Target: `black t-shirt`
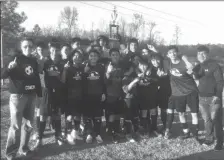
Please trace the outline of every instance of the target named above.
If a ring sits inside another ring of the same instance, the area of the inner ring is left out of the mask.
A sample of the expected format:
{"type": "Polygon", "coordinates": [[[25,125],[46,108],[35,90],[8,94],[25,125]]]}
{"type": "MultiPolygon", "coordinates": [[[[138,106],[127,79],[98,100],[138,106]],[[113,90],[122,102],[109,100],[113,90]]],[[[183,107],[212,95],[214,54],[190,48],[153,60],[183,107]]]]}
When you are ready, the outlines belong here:
{"type": "Polygon", "coordinates": [[[88,95],[99,95],[99,96],[105,93],[105,89],[104,78],[105,69],[103,65],[98,63],[94,66],[90,66],[92,65],[88,64],[89,70],[84,74],[85,80],[85,93],[88,95]]]}
{"type": "Polygon", "coordinates": [[[171,87],[172,91],[172,95],[175,96],[182,96],[187,95],[195,91],[198,91],[196,84],[192,76],[187,73],[187,69],[184,61],[183,60],[179,60],[181,61],[177,64],[173,64],[171,61],[169,65],[170,79],[171,87]]]}
{"type": "MultiPolygon", "coordinates": [[[[110,76],[108,80],[106,77],[105,81],[107,93],[107,96],[118,97],[123,97],[122,82],[122,80],[124,76],[124,72],[122,68],[120,63],[116,65],[112,63],[111,65],[113,66],[113,70],[110,74],[110,76]]],[[[108,66],[109,65],[107,65],[106,70],[108,66]]]]}
{"type": "Polygon", "coordinates": [[[79,65],[81,66],[71,66],[67,69],[66,78],[66,82],[65,82],[67,90],[68,98],[82,98],[83,94],[84,76],[84,65],[79,65]]]}
{"type": "Polygon", "coordinates": [[[64,66],[59,62],[56,63],[54,62],[50,59],[45,62],[43,72],[44,70],[45,76],[44,74],[45,79],[45,83],[47,88],[51,88],[55,89],[58,88],[62,88],[64,87],[64,83],[62,83],[61,78],[61,77],[63,70],[64,66]],[[53,72],[58,72],[59,75],[57,76],[52,76],[51,73],[53,72]]]}

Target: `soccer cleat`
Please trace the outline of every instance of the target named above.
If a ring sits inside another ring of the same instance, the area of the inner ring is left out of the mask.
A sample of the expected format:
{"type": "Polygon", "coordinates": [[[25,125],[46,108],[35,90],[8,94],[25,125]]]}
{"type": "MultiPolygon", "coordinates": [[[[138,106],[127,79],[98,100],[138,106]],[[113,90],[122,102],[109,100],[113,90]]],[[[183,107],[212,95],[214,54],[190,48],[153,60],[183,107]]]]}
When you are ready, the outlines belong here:
{"type": "Polygon", "coordinates": [[[157,137],[161,138],[162,136],[163,135],[156,130],[152,131],[152,133],[157,137]]]}
{"type": "Polygon", "coordinates": [[[178,137],[182,140],[186,139],[190,137],[190,132],[184,133],[183,131],[180,136],[178,137]]]}
{"type": "Polygon", "coordinates": [[[86,143],[89,143],[87,144],[92,143],[93,139],[91,135],[88,135],[86,139],[86,143]]]}
{"type": "Polygon", "coordinates": [[[9,154],[11,155],[7,155],[6,158],[8,160],[16,160],[16,154],[9,154]]]}
{"type": "Polygon", "coordinates": [[[100,135],[98,135],[97,137],[96,135],[96,140],[98,144],[103,143],[103,141],[100,135]]]}
{"type": "Polygon", "coordinates": [[[171,135],[171,132],[169,130],[165,130],[164,137],[164,139],[170,139],[171,135]]]}
{"type": "Polygon", "coordinates": [[[67,134],[67,138],[66,138],[68,143],[71,145],[75,145],[75,142],[73,136],[71,134],[67,134]]]}
{"type": "Polygon", "coordinates": [[[34,146],[34,150],[39,150],[40,148],[43,144],[42,145],[42,140],[38,139],[35,144],[34,146]]]}
{"type": "Polygon", "coordinates": [[[37,139],[38,141],[39,136],[38,133],[35,133],[34,135],[33,133],[32,140],[36,141],[37,139]]]}
{"type": "Polygon", "coordinates": [[[71,137],[72,135],[73,139],[78,140],[83,140],[83,139],[79,134],[79,132],[73,129],[71,133],[71,137]]]}
{"type": "Polygon", "coordinates": [[[63,139],[60,137],[56,137],[55,140],[56,144],[58,144],[60,146],[64,144],[63,139]]]}
{"type": "Polygon", "coordinates": [[[19,154],[21,156],[26,156],[26,157],[31,155],[32,153],[33,152],[29,149],[25,151],[20,151],[19,154]]]}
{"type": "Polygon", "coordinates": [[[205,140],[202,145],[208,147],[206,146],[210,146],[215,142],[213,140],[205,140]]]}
{"type": "Polygon", "coordinates": [[[223,144],[221,143],[217,143],[214,148],[214,151],[219,151],[223,149],[223,144]]]}
{"type": "Polygon", "coordinates": [[[133,136],[129,134],[130,135],[126,135],[127,142],[128,141],[132,143],[136,142],[136,141],[133,137],[133,136]]]}

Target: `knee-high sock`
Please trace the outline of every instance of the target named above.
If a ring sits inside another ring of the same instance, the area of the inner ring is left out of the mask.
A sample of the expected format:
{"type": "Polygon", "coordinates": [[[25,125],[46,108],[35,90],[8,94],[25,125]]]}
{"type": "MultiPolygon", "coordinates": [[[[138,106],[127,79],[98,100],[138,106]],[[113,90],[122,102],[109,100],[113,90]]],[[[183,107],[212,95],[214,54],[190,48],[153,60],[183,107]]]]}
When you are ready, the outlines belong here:
{"type": "Polygon", "coordinates": [[[40,127],[40,116],[36,116],[36,127],[38,131],[40,127]]]}
{"type": "Polygon", "coordinates": [[[157,115],[151,115],[151,131],[157,130],[157,115]]]}
{"type": "Polygon", "coordinates": [[[169,130],[171,129],[174,118],[174,113],[168,113],[167,116],[167,122],[166,129],[170,129],[169,130]]]}
{"type": "Polygon", "coordinates": [[[39,136],[40,141],[43,137],[43,135],[46,125],[46,121],[41,122],[43,121],[40,122],[40,127],[38,131],[39,133],[38,132],[39,136]]]}
{"type": "Polygon", "coordinates": [[[80,120],[74,120],[74,128],[77,132],[79,130],[81,122],[80,120]]]}
{"type": "Polygon", "coordinates": [[[92,123],[92,119],[89,118],[85,120],[85,128],[87,135],[92,135],[93,130],[92,123]]]}
{"type": "Polygon", "coordinates": [[[66,127],[65,131],[68,133],[71,132],[72,128],[72,121],[70,121],[66,120],[66,127]]]}
{"type": "Polygon", "coordinates": [[[148,125],[149,121],[148,123],[148,117],[142,117],[141,119],[141,123],[145,131],[148,131],[149,127],[149,123],[148,125]]]}
{"type": "Polygon", "coordinates": [[[192,124],[192,132],[193,136],[197,138],[198,137],[199,125],[197,124],[192,124]]]}
{"type": "Polygon", "coordinates": [[[133,132],[133,128],[131,120],[125,120],[125,124],[126,132],[127,134],[131,134],[133,132]]]}
{"type": "Polygon", "coordinates": [[[100,135],[101,127],[101,119],[100,118],[98,119],[94,119],[94,131],[97,137],[98,134],[99,135],[100,135]]]}
{"type": "Polygon", "coordinates": [[[166,128],[167,118],[167,111],[165,109],[161,109],[161,118],[163,125],[164,128],[166,128]]]}
{"type": "Polygon", "coordinates": [[[54,120],[55,128],[55,137],[59,137],[61,132],[61,120],[54,120]]]}

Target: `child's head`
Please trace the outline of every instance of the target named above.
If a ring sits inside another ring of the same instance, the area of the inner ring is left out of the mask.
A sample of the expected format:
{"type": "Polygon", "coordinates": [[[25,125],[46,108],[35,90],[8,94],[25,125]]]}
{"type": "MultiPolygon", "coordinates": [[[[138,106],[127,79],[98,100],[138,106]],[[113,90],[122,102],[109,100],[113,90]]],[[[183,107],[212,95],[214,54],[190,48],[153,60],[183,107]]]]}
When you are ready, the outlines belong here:
{"type": "Polygon", "coordinates": [[[98,36],[97,40],[99,45],[102,47],[108,45],[109,41],[107,37],[103,35],[99,35],[101,36],[98,36]]]}
{"type": "Polygon", "coordinates": [[[59,49],[60,51],[60,47],[58,43],[51,43],[50,50],[49,48],[50,52],[50,56],[51,60],[55,61],[59,61],[61,57],[60,54],[59,49]]]}
{"type": "Polygon", "coordinates": [[[172,45],[168,47],[167,57],[171,59],[171,60],[176,59],[178,55],[178,51],[179,51],[177,46],[176,45],[172,45]]]}
{"type": "Polygon", "coordinates": [[[133,38],[129,40],[129,50],[132,52],[136,52],[138,48],[138,40],[135,38],[133,38]]]}
{"type": "Polygon", "coordinates": [[[21,41],[21,45],[20,45],[22,52],[22,54],[28,57],[31,56],[32,51],[33,47],[33,43],[34,44],[32,39],[30,38],[24,37],[21,41]]]}
{"type": "Polygon", "coordinates": [[[96,64],[98,62],[99,56],[100,53],[95,49],[91,49],[89,52],[89,60],[91,64],[96,64]]]}
{"type": "Polygon", "coordinates": [[[151,55],[151,54],[148,48],[143,48],[141,52],[141,56],[144,60],[148,61],[151,55]]]}
{"type": "Polygon", "coordinates": [[[151,61],[152,65],[156,68],[158,68],[162,66],[162,57],[160,55],[156,54],[152,54],[151,59],[151,61]]]}
{"type": "Polygon", "coordinates": [[[63,46],[62,44],[61,53],[62,59],[68,59],[68,58],[70,54],[70,48],[68,44],[64,44],[63,46]]]}
{"type": "Polygon", "coordinates": [[[74,50],[71,54],[71,59],[73,64],[81,64],[82,62],[82,52],[81,54],[80,50],[74,50]]]}
{"type": "Polygon", "coordinates": [[[135,65],[133,66],[137,66],[141,63],[141,59],[140,55],[135,54],[132,58],[132,63],[135,65]]]}
{"type": "Polygon", "coordinates": [[[41,42],[38,42],[36,48],[37,53],[41,58],[42,56],[45,57],[47,56],[47,53],[45,51],[45,45],[43,41],[39,41],[41,42]]]}
{"type": "Polygon", "coordinates": [[[200,45],[197,49],[197,58],[200,63],[202,63],[206,61],[209,57],[209,48],[208,47],[204,45],[200,45]]]}
{"type": "Polygon", "coordinates": [[[81,38],[77,37],[76,37],[72,39],[71,46],[73,50],[78,49],[81,47],[81,38]]]}
{"type": "Polygon", "coordinates": [[[109,54],[111,58],[111,61],[114,63],[118,63],[120,59],[120,54],[119,49],[115,48],[111,48],[113,49],[110,49],[109,54]]]}

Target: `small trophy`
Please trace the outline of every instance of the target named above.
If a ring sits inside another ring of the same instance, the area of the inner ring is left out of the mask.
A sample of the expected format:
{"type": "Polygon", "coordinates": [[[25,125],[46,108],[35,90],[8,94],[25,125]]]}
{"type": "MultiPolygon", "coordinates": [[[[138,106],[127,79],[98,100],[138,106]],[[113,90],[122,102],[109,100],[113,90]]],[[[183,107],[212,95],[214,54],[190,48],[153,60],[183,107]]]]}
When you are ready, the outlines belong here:
{"type": "Polygon", "coordinates": [[[112,21],[110,25],[110,39],[114,40],[118,40],[118,31],[119,27],[116,23],[118,22],[116,22],[118,14],[117,13],[116,6],[114,6],[114,9],[112,14],[111,15],[112,21]]]}

